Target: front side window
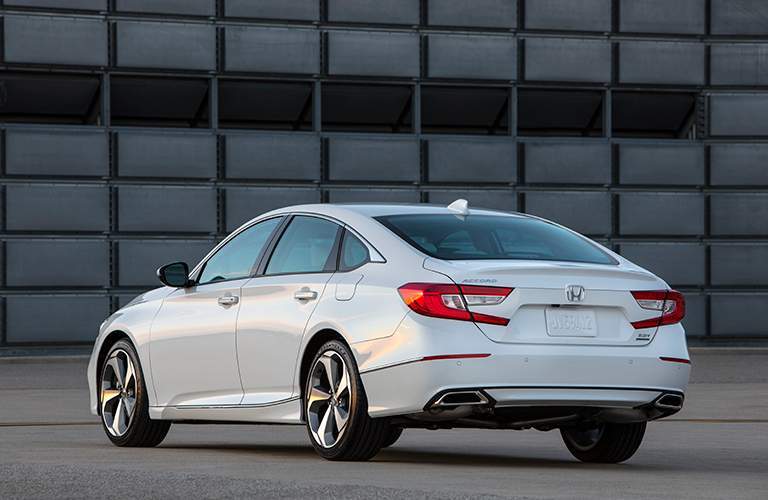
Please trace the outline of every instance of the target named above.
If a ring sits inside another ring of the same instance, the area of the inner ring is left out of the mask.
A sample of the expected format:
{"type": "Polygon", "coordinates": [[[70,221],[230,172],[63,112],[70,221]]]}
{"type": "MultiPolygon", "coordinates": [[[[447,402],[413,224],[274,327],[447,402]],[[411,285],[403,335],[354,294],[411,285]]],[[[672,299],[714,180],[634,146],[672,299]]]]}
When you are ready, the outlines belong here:
{"type": "Polygon", "coordinates": [[[326,272],[334,272],[336,265],[336,243],[341,227],[337,224],[321,218],[305,216],[296,216],[292,220],[277,244],[267,266],[265,274],[269,275],[282,274],[296,274],[326,272]]]}
{"type": "Polygon", "coordinates": [[[369,261],[369,252],[366,246],[354,235],[350,231],[345,231],[341,249],[339,264],[339,271],[347,271],[352,270],[369,261]]]}
{"type": "Polygon", "coordinates": [[[618,264],[613,258],[597,246],[569,231],[547,222],[532,218],[517,216],[473,215],[462,217],[446,214],[412,214],[375,217],[379,221],[407,242],[427,255],[445,260],[473,260],[488,259],[539,260],[592,263],[599,264],[618,264]]]}
{"type": "Polygon", "coordinates": [[[282,217],[276,217],[256,224],[241,232],[216,252],[206,263],[201,273],[198,281],[199,285],[220,281],[246,278],[250,276],[257,259],[269,240],[270,237],[281,221],[282,217]]]}

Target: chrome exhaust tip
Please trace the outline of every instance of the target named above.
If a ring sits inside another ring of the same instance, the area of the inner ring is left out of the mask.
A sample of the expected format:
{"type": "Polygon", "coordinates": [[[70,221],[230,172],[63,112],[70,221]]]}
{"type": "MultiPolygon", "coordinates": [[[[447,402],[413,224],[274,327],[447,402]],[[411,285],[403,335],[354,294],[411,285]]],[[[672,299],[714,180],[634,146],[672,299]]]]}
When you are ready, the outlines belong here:
{"type": "Polygon", "coordinates": [[[438,398],[432,405],[433,408],[440,408],[473,405],[486,405],[491,401],[480,391],[449,391],[438,398]]]}
{"type": "Polygon", "coordinates": [[[683,404],[683,396],[679,394],[667,393],[662,395],[654,401],[654,406],[659,409],[670,411],[668,410],[678,411],[682,408],[683,404]]]}

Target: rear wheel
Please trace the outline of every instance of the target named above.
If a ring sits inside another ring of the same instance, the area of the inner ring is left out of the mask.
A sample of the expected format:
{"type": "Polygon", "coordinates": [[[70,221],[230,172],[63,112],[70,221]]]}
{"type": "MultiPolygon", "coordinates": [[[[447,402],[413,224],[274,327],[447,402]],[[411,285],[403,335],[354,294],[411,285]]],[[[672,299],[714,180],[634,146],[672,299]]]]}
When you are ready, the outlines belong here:
{"type": "Polygon", "coordinates": [[[642,443],[646,427],[646,422],[621,424],[615,423],[592,424],[561,429],[561,434],[567,447],[574,457],[584,462],[599,463],[620,463],[632,457],[642,443]]]}
{"type": "Polygon", "coordinates": [[[326,459],[356,461],[367,460],[375,456],[385,443],[390,427],[386,419],[373,419],[368,416],[367,400],[355,362],[347,347],[339,341],[329,341],[321,347],[312,362],[305,384],[305,395],[304,402],[307,419],[307,428],[310,439],[317,453],[326,459]]]}
{"type": "Polygon", "coordinates": [[[152,447],[158,445],[165,437],[170,427],[170,422],[151,420],[149,416],[149,405],[144,381],[138,357],[131,343],[126,340],[121,340],[112,345],[106,356],[99,379],[99,399],[103,428],[113,444],[124,447],[152,447]]]}
{"type": "Polygon", "coordinates": [[[399,427],[391,426],[387,432],[387,437],[382,446],[384,449],[393,445],[398,441],[401,436],[403,432],[403,428],[399,427]]]}

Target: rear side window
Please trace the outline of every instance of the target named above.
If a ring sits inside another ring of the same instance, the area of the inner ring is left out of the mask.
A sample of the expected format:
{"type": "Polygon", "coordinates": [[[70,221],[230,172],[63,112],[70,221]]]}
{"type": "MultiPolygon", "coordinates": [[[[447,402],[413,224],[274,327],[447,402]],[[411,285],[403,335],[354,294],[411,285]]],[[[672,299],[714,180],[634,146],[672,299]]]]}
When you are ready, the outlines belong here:
{"type": "Polygon", "coordinates": [[[413,214],[375,217],[379,221],[411,245],[430,256],[445,260],[456,260],[505,259],[579,262],[601,264],[618,264],[613,258],[597,246],[572,233],[553,224],[531,218],[515,216],[471,215],[463,217],[446,214],[413,214]]]}
{"type": "Polygon", "coordinates": [[[369,252],[366,246],[354,235],[350,231],[345,231],[342,244],[339,265],[339,271],[349,271],[359,267],[369,261],[369,252]]]}
{"type": "Polygon", "coordinates": [[[324,219],[306,216],[296,216],[290,223],[277,244],[267,266],[265,274],[269,275],[282,274],[297,274],[327,272],[334,272],[336,265],[336,245],[341,229],[339,225],[324,219]]]}

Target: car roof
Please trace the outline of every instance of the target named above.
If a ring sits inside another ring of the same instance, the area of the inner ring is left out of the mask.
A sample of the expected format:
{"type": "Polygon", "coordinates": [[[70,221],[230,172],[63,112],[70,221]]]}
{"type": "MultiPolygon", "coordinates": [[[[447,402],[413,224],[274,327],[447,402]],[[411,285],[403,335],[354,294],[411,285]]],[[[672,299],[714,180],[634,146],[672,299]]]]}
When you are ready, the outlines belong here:
{"type": "MultiPolygon", "coordinates": [[[[299,205],[282,208],[279,212],[312,212],[332,215],[332,212],[342,212],[347,211],[370,217],[394,215],[421,214],[438,214],[457,215],[455,211],[451,210],[446,205],[429,204],[387,203],[334,203],[330,204],[319,204],[299,205]]],[[[495,210],[469,207],[469,215],[490,215],[520,217],[526,217],[526,215],[514,212],[506,212],[495,210]]]]}

